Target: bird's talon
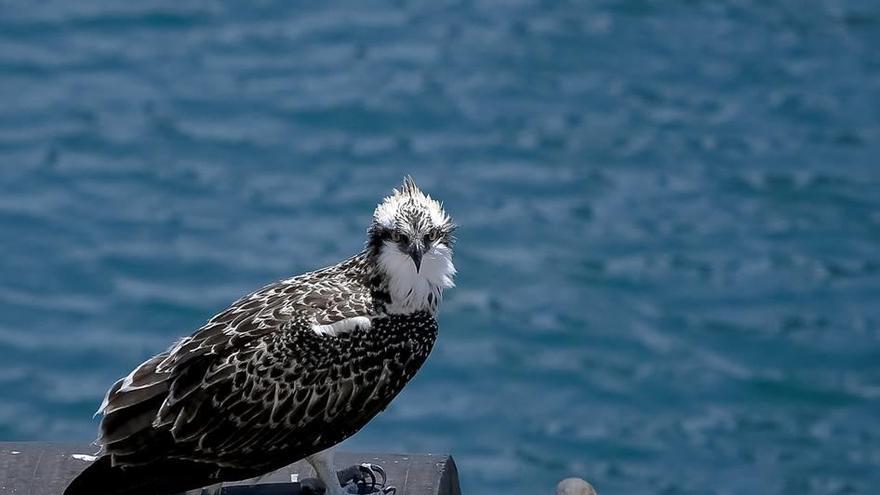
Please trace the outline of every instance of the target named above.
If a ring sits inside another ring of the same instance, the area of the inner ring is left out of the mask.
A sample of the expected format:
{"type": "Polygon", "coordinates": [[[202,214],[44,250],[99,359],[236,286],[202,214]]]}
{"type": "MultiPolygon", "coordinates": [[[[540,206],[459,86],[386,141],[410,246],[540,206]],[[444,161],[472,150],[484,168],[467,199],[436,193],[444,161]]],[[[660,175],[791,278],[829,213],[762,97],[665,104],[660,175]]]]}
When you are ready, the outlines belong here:
{"type": "Polygon", "coordinates": [[[389,485],[389,486],[382,487],[380,491],[385,495],[396,495],[397,490],[398,489],[394,486],[389,485]]]}

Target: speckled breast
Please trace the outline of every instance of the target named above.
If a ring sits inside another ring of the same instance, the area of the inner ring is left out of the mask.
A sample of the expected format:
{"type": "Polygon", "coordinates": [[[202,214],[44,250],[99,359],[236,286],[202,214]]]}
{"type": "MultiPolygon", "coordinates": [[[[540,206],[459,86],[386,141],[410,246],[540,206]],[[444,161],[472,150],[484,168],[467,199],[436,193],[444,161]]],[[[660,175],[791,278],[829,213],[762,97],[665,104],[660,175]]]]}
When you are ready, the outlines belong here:
{"type": "MultiPolygon", "coordinates": [[[[278,365],[283,362],[284,380],[275,380],[284,386],[267,387],[267,394],[260,399],[265,403],[272,402],[272,413],[261,421],[249,423],[242,429],[230,434],[234,437],[247,438],[249,443],[231,451],[240,463],[242,450],[248,453],[250,468],[270,468],[282,458],[288,463],[335,445],[355,433],[386,407],[420,368],[433,348],[438,328],[433,316],[425,312],[408,315],[392,315],[373,319],[371,329],[360,328],[334,337],[302,332],[286,342],[276,341],[285,348],[267,348],[267,356],[272,356],[273,363],[268,372],[280,373],[278,365]]],[[[222,452],[215,452],[221,464],[224,456],[222,452]]]]}

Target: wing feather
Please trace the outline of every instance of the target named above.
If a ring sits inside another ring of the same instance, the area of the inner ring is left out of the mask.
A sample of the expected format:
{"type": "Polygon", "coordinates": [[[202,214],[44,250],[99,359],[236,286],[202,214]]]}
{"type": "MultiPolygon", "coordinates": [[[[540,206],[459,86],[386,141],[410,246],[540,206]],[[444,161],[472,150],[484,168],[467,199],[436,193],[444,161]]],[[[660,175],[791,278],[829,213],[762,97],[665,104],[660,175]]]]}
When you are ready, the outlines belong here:
{"type": "MultiPolygon", "coordinates": [[[[369,331],[369,319],[374,316],[371,297],[366,287],[331,271],[319,272],[273,284],[239,300],[167,351],[149,359],[112,387],[102,408],[102,445],[114,458],[114,462],[135,464],[168,457],[255,469],[259,462],[270,462],[265,455],[241,456],[243,450],[311,454],[318,442],[338,441],[360,428],[397,393],[402,385],[391,379],[395,359],[409,354],[398,348],[355,349],[350,340],[356,333],[369,331]],[[318,324],[346,330],[321,335],[312,329],[318,324]],[[354,324],[333,325],[353,318],[354,324]],[[338,425],[327,432],[322,425],[338,425]]],[[[425,357],[421,355],[405,366],[418,368],[425,357]]]]}

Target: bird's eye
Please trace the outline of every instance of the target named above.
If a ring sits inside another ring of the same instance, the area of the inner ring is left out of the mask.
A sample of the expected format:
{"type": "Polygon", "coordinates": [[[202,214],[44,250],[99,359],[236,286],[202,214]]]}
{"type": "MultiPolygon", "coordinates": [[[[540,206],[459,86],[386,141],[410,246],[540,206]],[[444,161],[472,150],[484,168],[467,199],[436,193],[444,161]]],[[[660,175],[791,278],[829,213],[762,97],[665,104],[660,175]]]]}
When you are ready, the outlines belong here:
{"type": "Polygon", "coordinates": [[[394,242],[399,242],[401,238],[401,237],[400,233],[396,231],[392,231],[391,233],[391,237],[394,242]]]}
{"type": "Polygon", "coordinates": [[[432,242],[437,241],[441,236],[441,232],[438,230],[433,230],[428,235],[427,233],[426,238],[432,242]]]}

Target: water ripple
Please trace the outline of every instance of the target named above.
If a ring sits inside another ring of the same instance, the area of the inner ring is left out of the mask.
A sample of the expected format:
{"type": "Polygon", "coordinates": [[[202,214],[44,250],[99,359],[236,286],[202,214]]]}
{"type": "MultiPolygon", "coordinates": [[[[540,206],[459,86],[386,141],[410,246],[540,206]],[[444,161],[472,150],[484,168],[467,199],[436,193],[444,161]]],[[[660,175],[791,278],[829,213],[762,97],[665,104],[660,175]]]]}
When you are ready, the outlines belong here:
{"type": "Polygon", "coordinates": [[[467,492],[543,493],[565,475],[584,475],[604,493],[678,493],[871,494],[880,482],[880,434],[875,421],[880,396],[880,297],[878,135],[880,11],[871,3],[684,2],[660,6],[636,2],[380,2],[312,5],[267,0],[251,4],[157,1],[127,4],[90,0],[8,4],[0,24],[0,250],[0,439],[92,440],[96,424],[89,420],[106,386],[131,367],[193,329],[234,298],[269,281],[336,261],[360,249],[372,205],[408,172],[447,205],[459,225],[458,286],[443,303],[441,340],[426,367],[395,403],[345,447],[371,450],[453,452],[467,492]]]}

